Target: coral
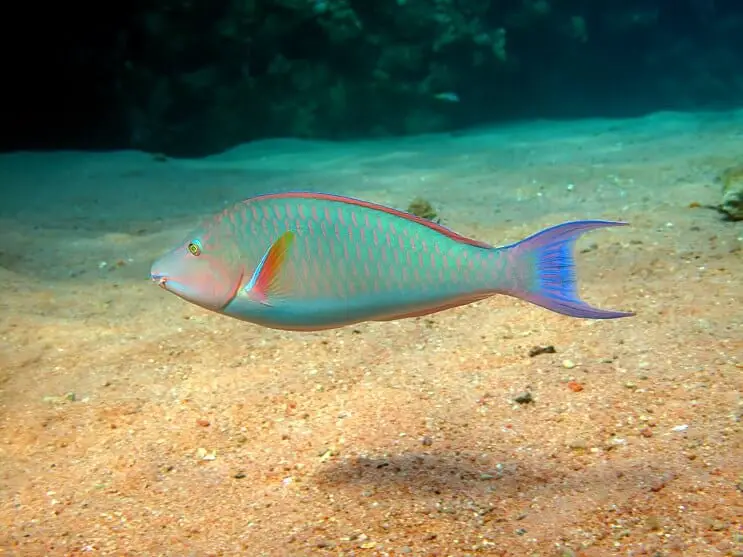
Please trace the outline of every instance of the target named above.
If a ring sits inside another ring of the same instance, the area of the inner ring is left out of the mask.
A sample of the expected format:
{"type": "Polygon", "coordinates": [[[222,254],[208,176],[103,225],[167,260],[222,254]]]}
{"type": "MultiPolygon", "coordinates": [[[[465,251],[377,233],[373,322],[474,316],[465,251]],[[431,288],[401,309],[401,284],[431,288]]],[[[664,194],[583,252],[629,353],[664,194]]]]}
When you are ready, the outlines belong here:
{"type": "Polygon", "coordinates": [[[415,197],[408,206],[407,212],[408,212],[416,216],[434,221],[438,216],[430,202],[421,197],[415,197]]]}
{"type": "Polygon", "coordinates": [[[743,220],[743,164],[739,164],[726,169],[720,174],[719,179],[722,184],[722,197],[719,209],[728,216],[731,220],[743,220]]]}
{"type": "Polygon", "coordinates": [[[586,21],[584,17],[576,15],[570,17],[570,28],[569,35],[575,39],[579,41],[584,43],[588,41],[588,34],[586,21]]]}
{"type": "Polygon", "coordinates": [[[326,32],[332,43],[342,43],[359,36],[363,29],[363,24],[351,6],[344,0],[337,0],[327,3],[323,0],[317,0],[315,3],[315,11],[318,16],[318,22],[326,32]]]}
{"type": "MultiPolygon", "coordinates": [[[[716,45],[707,49],[690,34],[682,36],[673,26],[685,4],[656,0],[614,0],[603,4],[588,0],[387,0],[378,3],[359,0],[228,0],[224,2],[167,1],[135,4],[109,52],[85,47],[86,56],[67,56],[73,70],[78,59],[100,58],[100,69],[114,75],[108,105],[118,126],[119,142],[129,147],[177,155],[206,154],[261,137],[293,135],[334,139],[450,130],[515,117],[598,114],[604,109],[627,113],[664,107],[692,109],[707,98],[714,107],[741,101],[743,85],[738,66],[743,30],[743,8],[719,2],[717,24],[707,35],[716,45]],[[442,92],[462,101],[455,104],[434,100],[442,92]]],[[[726,193],[725,207],[735,215],[735,187],[726,193]]],[[[88,87],[98,95],[109,94],[96,76],[88,87]]],[[[100,75],[86,66],[78,69],[74,75],[100,75]]]]}

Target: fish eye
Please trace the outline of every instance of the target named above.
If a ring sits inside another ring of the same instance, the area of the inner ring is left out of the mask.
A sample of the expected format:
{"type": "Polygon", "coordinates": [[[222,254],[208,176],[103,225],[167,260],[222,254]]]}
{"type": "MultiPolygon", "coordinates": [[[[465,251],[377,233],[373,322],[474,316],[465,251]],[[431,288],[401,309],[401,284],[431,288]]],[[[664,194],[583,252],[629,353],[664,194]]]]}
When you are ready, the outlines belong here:
{"type": "Polygon", "coordinates": [[[200,242],[196,241],[192,241],[194,242],[189,243],[187,247],[188,251],[193,255],[198,257],[201,253],[201,247],[200,242]]]}

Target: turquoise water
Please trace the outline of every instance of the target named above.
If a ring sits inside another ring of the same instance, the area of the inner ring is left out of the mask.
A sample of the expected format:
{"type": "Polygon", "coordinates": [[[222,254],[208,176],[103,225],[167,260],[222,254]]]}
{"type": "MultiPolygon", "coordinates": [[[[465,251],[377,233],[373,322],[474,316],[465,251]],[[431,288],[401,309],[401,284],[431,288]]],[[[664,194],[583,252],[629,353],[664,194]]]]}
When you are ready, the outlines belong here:
{"type": "Polygon", "coordinates": [[[618,514],[635,525],[621,542],[627,551],[670,546],[645,524],[650,515],[691,554],[702,555],[724,543],[737,550],[736,478],[740,471],[741,353],[741,228],[705,206],[720,203],[719,171],[740,161],[741,113],[661,114],[630,120],[538,122],[458,133],[355,143],[274,140],[253,143],[202,159],[164,159],[140,152],[17,153],[0,156],[3,202],[0,208],[0,434],[1,548],[9,555],[98,553],[110,555],[308,555],[358,552],[462,555],[507,546],[514,555],[553,551],[557,538],[565,548],[579,548],[588,536],[600,554],[614,554],[619,538],[601,536],[618,514]],[[595,306],[635,310],[638,316],[606,324],[573,320],[503,297],[424,318],[306,334],[271,331],[201,310],[157,288],[148,278],[150,263],[198,221],[236,200],[260,193],[295,189],[333,192],[404,208],[417,195],[430,201],[448,227],[496,245],[508,243],[563,220],[589,218],[628,220],[632,227],[593,234],[578,244],[580,293],[595,306]],[[557,352],[529,358],[533,346],[554,346],[557,352]],[[527,390],[534,403],[515,402],[527,390]],[[718,521],[711,535],[705,519],[718,521]]]}

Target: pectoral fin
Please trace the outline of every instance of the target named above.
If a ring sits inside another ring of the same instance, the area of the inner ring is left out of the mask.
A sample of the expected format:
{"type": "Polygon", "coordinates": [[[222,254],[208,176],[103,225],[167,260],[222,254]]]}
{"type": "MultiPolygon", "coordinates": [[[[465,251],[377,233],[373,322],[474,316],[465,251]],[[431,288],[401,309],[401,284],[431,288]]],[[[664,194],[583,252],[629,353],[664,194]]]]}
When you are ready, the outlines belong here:
{"type": "Polygon", "coordinates": [[[271,299],[281,296],[281,285],[278,279],[289,249],[294,241],[295,235],[293,231],[287,231],[276,240],[265,253],[255,270],[249,282],[244,288],[245,293],[252,299],[266,305],[271,305],[271,299]]]}

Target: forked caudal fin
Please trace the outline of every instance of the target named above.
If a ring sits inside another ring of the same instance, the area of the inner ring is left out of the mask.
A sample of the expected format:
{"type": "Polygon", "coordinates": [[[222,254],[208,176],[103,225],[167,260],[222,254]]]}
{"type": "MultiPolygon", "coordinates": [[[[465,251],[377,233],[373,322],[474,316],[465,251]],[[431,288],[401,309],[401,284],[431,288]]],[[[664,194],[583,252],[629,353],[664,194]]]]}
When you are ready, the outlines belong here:
{"type": "Polygon", "coordinates": [[[633,312],[608,311],[592,307],[579,299],[576,288],[575,265],[573,250],[575,242],[583,233],[600,228],[626,225],[628,223],[596,220],[588,220],[564,223],[541,231],[507,248],[515,265],[524,265],[519,274],[523,279],[523,283],[509,293],[515,296],[558,313],[574,317],[596,319],[608,319],[632,316],[633,312]]]}

